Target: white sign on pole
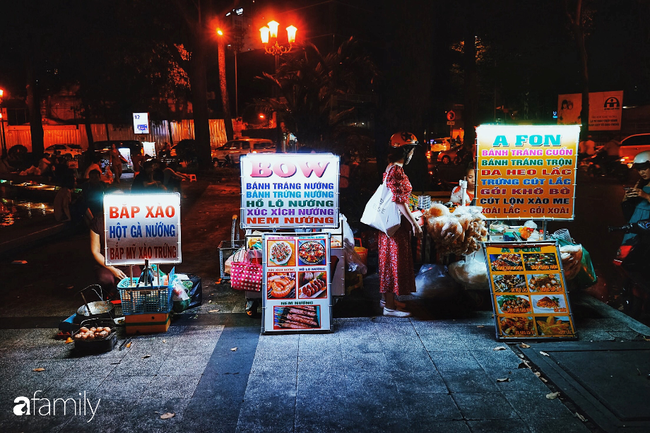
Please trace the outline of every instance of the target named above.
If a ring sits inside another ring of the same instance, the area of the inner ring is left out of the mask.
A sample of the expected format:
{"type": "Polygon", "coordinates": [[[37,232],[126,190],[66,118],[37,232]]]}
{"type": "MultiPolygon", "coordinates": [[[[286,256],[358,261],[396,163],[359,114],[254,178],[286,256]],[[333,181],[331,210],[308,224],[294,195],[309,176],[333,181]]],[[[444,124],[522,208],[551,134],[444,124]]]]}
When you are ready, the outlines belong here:
{"type": "Polygon", "coordinates": [[[142,113],[133,113],[133,126],[134,134],[149,134],[150,132],[149,127],[148,112],[142,113]]]}
{"type": "Polygon", "coordinates": [[[108,194],[104,196],[104,235],[105,243],[104,252],[106,265],[120,265],[143,264],[145,260],[161,264],[182,262],[181,241],[180,193],[155,193],[153,194],[108,194]]]}
{"type": "Polygon", "coordinates": [[[339,223],[339,157],[332,154],[315,153],[305,154],[275,154],[262,153],[244,155],[241,159],[241,228],[267,229],[274,228],[337,228],[339,223]]]}

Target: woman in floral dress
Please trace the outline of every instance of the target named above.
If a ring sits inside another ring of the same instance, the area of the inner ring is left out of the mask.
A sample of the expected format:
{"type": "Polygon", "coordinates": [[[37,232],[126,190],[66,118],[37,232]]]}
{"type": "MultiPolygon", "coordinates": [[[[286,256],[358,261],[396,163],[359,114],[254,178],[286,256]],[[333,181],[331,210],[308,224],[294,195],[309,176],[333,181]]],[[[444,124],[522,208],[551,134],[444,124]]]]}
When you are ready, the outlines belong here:
{"type": "Polygon", "coordinates": [[[403,169],[410,161],[415,149],[419,144],[415,136],[407,131],[391,135],[388,157],[389,164],[384,174],[387,187],[393,192],[393,199],[402,215],[400,227],[391,238],[381,231],[379,235],[379,266],[380,288],[383,298],[382,303],[384,316],[403,317],[410,317],[410,312],[404,310],[405,304],[397,301],[396,296],[405,296],[415,292],[415,279],[411,246],[411,234],[418,237],[422,236],[422,229],[410,211],[407,204],[412,190],[411,184],[403,169]]]}

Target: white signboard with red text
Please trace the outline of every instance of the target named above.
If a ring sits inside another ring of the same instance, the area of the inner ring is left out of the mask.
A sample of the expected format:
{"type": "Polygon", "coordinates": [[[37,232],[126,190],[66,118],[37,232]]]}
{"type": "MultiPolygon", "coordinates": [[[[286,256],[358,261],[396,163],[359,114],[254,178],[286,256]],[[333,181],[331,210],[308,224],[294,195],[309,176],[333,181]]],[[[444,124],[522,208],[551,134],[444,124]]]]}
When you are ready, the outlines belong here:
{"type": "Polygon", "coordinates": [[[263,258],[264,266],[263,289],[263,332],[310,332],[331,330],[331,302],[330,233],[320,233],[311,235],[295,234],[283,235],[263,234],[263,258]]]}
{"type": "Polygon", "coordinates": [[[315,153],[305,154],[263,154],[247,154],[241,158],[241,227],[247,229],[298,228],[337,228],[339,223],[339,157],[332,154],[315,153]]]}
{"type": "Polygon", "coordinates": [[[104,233],[105,245],[104,256],[107,265],[120,265],[143,264],[145,260],[160,264],[182,263],[181,236],[180,193],[155,193],[153,194],[108,194],[104,196],[104,233]]]}

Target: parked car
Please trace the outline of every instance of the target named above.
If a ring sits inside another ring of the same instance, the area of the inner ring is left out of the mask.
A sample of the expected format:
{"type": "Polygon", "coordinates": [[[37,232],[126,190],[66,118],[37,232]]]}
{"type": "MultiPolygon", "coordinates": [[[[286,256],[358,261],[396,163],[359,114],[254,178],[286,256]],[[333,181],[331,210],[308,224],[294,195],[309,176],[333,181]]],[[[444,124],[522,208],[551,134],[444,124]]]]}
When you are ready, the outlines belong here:
{"type": "Polygon", "coordinates": [[[469,153],[462,144],[459,143],[447,151],[440,152],[437,157],[437,161],[443,164],[459,164],[471,161],[475,154],[475,144],[474,149],[469,153]]]}
{"type": "Polygon", "coordinates": [[[180,162],[189,163],[198,163],[198,152],[196,140],[192,139],[185,139],[180,141],[172,147],[170,152],[170,156],[167,160],[168,163],[182,163],[180,162]]]}
{"type": "Polygon", "coordinates": [[[276,153],[276,145],[272,140],[266,139],[244,138],[242,139],[230,140],[220,147],[212,150],[212,157],[213,163],[218,164],[229,163],[238,164],[242,155],[253,153],[276,153]]]}
{"type": "Polygon", "coordinates": [[[426,151],[426,157],[428,162],[430,163],[435,160],[437,160],[437,156],[440,152],[448,150],[452,147],[453,140],[450,137],[434,138],[428,142],[429,147],[426,151]]]}
{"type": "Polygon", "coordinates": [[[430,141],[430,152],[439,152],[449,150],[453,145],[454,141],[449,137],[444,137],[440,138],[436,138],[430,141]]]}
{"type": "Polygon", "coordinates": [[[77,144],[54,144],[49,146],[44,149],[44,155],[49,158],[56,155],[60,155],[69,160],[75,159],[82,155],[83,151],[82,147],[77,144]]]}
{"type": "Polygon", "coordinates": [[[437,156],[437,161],[445,165],[453,163],[456,164],[460,162],[459,151],[462,152],[463,147],[461,143],[447,150],[439,152],[437,156]]]}
{"type": "Polygon", "coordinates": [[[635,134],[627,137],[622,140],[619,150],[620,160],[621,162],[631,168],[633,163],[634,157],[641,152],[650,150],[650,133],[642,133],[640,134],[635,134]]]}
{"type": "Polygon", "coordinates": [[[101,155],[102,159],[106,160],[110,163],[108,156],[113,144],[115,144],[117,148],[127,161],[128,162],[123,164],[123,172],[134,172],[140,169],[136,169],[144,159],[144,147],[142,142],[137,140],[108,140],[94,142],[94,148],[96,153],[101,155]]]}

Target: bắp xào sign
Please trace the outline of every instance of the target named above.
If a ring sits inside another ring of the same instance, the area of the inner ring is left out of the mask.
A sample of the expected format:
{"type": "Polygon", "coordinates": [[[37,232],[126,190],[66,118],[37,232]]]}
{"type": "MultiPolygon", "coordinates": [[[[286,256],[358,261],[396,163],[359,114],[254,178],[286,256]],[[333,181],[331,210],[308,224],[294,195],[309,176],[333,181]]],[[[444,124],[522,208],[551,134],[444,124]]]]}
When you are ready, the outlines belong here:
{"type": "Polygon", "coordinates": [[[251,228],[265,229],[272,228],[336,228],[339,223],[339,157],[332,154],[313,153],[307,154],[265,154],[247,154],[241,158],[241,226],[246,229],[251,228]]]}
{"type": "Polygon", "coordinates": [[[153,194],[108,194],[104,196],[104,233],[105,245],[104,252],[106,265],[121,265],[142,264],[146,260],[161,264],[182,262],[180,212],[180,193],[155,193],[153,194]]]}
{"type": "Polygon", "coordinates": [[[578,146],[580,128],[578,125],[522,126],[480,125],[477,129],[476,205],[483,207],[483,214],[489,219],[549,219],[570,220],[574,219],[574,209],[578,146]]]}

